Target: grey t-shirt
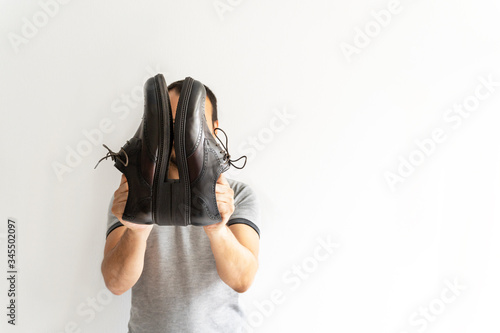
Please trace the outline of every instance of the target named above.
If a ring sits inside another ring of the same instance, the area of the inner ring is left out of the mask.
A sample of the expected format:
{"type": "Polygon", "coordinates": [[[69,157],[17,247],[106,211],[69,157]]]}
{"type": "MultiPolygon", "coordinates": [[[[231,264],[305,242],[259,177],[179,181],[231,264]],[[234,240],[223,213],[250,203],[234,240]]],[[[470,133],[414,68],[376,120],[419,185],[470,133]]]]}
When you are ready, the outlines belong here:
{"type": "MultiPolygon", "coordinates": [[[[202,227],[194,226],[159,226],[155,224],[147,240],[143,272],[136,284],[132,287],[130,319],[128,325],[129,333],[192,332],[240,332],[245,316],[239,304],[238,293],[223,282],[218,275],[209,240],[202,227]]],[[[245,183],[228,179],[228,183],[234,192],[235,209],[227,225],[239,223],[247,224],[259,234],[260,216],[258,201],[252,189],[245,183]]],[[[109,204],[106,238],[116,227],[123,226],[111,211],[113,195],[109,204]]]]}

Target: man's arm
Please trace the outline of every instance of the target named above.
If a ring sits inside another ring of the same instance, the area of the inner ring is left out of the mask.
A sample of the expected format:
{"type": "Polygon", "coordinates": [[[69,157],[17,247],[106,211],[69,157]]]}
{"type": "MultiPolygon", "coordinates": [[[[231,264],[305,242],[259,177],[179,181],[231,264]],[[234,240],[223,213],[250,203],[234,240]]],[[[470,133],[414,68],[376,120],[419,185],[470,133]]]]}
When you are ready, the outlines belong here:
{"type": "Polygon", "coordinates": [[[126,178],[122,175],[120,187],[115,191],[112,212],[120,221],[124,225],[114,229],[107,237],[104,252],[104,258],[102,262],[101,269],[107,288],[115,295],[120,295],[127,291],[136,283],[143,271],[144,257],[146,249],[147,239],[152,229],[152,225],[141,225],[123,221],[122,217],[128,195],[128,184],[126,178]]]}
{"type": "Polygon", "coordinates": [[[259,236],[255,230],[249,226],[244,224],[234,224],[229,227],[226,225],[231,215],[234,211],[234,193],[224,176],[221,175],[216,185],[216,194],[218,207],[222,217],[222,222],[212,225],[204,227],[206,233],[210,240],[212,250],[216,263],[217,271],[221,280],[236,291],[242,293],[246,291],[251,286],[258,268],[259,236]]]}

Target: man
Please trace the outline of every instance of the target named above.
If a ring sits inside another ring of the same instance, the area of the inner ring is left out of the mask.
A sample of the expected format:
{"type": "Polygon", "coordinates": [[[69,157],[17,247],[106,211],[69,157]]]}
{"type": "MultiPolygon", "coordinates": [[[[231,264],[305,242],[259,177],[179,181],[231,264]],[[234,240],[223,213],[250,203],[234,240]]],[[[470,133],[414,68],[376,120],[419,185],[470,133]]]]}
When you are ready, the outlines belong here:
{"type": "MultiPolygon", "coordinates": [[[[133,224],[122,219],[128,193],[128,184],[124,175],[109,204],[106,241],[101,269],[107,288],[118,296],[132,288],[132,300],[128,333],[167,332],[238,332],[243,325],[244,315],[238,303],[238,296],[249,288],[253,281],[258,268],[258,257],[260,232],[259,228],[260,218],[257,200],[253,191],[246,184],[226,178],[222,174],[215,185],[217,205],[222,217],[222,222],[204,227],[192,226],[166,226],[133,224]]],[[[205,104],[205,116],[211,133],[219,126],[216,97],[206,85],[207,97],[205,104]]],[[[167,87],[174,119],[183,81],[178,81],[167,87]]],[[[174,150],[169,163],[168,178],[179,179],[174,150]]]]}

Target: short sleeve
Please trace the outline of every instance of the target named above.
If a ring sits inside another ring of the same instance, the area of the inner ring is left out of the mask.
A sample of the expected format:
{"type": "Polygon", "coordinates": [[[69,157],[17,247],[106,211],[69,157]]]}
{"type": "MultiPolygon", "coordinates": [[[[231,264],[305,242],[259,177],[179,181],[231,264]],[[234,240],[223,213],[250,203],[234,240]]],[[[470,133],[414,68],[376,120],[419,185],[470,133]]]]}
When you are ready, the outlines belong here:
{"type": "Polygon", "coordinates": [[[112,195],[110,201],[108,205],[107,220],[107,226],[106,239],[111,232],[112,231],[118,227],[123,226],[123,225],[119,220],[112,212],[112,207],[114,199],[114,195],[112,195]]]}
{"type": "Polygon", "coordinates": [[[228,222],[227,226],[235,224],[246,224],[254,229],[260,237],[260,232],[261,218],[259,202],[255,193],[249,185],[235,180],[228,179],[228,182],[234,192],[234,201],[235,209],[228,222]]]}

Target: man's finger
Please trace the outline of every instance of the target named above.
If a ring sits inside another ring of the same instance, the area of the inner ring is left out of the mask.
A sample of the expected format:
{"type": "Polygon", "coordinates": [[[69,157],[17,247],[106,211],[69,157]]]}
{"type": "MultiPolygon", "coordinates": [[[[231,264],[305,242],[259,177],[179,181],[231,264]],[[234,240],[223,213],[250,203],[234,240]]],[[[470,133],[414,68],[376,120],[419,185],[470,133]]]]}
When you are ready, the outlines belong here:
{"type": "Polygon", "coordinates": [[[230,196],[224,195],[218,195],[220,196],[216,196],[216,199],[217,203],[223,203],[232,204],[234,202],[232,198],[230,196]]]}
{"type": "Polygon", "coordinates": [[[128,191],[128,183],[125,177],[122,177],[126,180],[124,181],[120,184],[120,185],[118,189],[118,191],[128,191]]]}
{"type": "Polygon", "coordinates": [[[226,203],[224,203],[218,202],[217,205],[219,212],[222,216],[228,215],[228,214],[231,210],[230,205],[226,203]]]}
{"type": "Polygon", "coordinates": [[[119,196],[123,196],[128,197],[128,192],[129,192],[127,188],[121,187],[115,191],[114,194],[115,197],[119,196]]]}
{"type": "Polygon", "coordinates": [[[122,201],[126,202],[128,198],[128,195],[124,193],[117,193],[119,194],[115,194],[114,199],[119,202],[123,202],[122,201]]]}
{"type": "Polygon", "coordinates": [[[216,200],[217,202],[221,202],[234,203],[234,197],[230,191],[226,191],[222,192],[216,192],[216,200]]]}
{"type": "Polygon", "coordinates": [[[121,179],[120,185],[125,184],[123,183],[127,182],[127,180],[124,174],[122,174],[121,179]]]}
{"type": "Polygon", "coordinates": [[[219,179],[218,177],[217,183],[227,185],[229,186],[229,184],[227,180],[223,174],[220,174],[219,179]]]}
{"type": "Polygon", "coordinates": [[[229,192],[227,191],[231,188],[229,186],[224,184],[218,183],[217,183],[215,188],[215,192],[218,193],[224,193],[229,192]]]}

